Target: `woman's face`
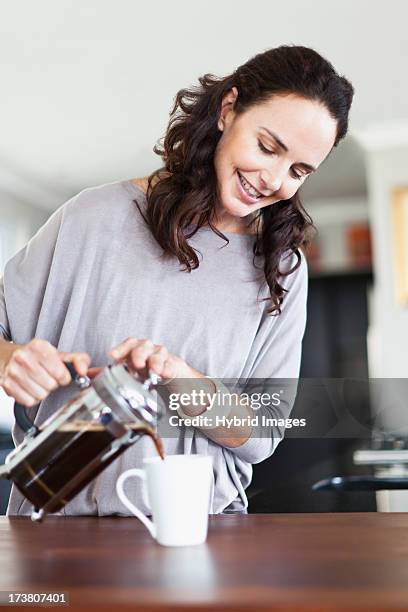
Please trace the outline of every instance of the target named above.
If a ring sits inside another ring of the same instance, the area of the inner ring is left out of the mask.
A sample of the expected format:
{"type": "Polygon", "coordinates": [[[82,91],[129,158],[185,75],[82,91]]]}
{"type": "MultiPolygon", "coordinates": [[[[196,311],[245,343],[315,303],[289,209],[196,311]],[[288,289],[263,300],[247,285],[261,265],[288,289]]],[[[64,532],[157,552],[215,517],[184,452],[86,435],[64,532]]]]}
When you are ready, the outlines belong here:
{"type": "Polygon", "coordinates": [[[332,149],[336,136],[337,123],[322,104],[291,94],[277,94],[267,102],[258,105],[238,116],[232,108],[238,92],[234,87],[223,99],[218,126],[223,133],[216,149],[214,162],[217,179],[218,195],[215,224],[219,230],[243,232],[257,210],[293,196],[311,173],[316,170],[332,149]]]}

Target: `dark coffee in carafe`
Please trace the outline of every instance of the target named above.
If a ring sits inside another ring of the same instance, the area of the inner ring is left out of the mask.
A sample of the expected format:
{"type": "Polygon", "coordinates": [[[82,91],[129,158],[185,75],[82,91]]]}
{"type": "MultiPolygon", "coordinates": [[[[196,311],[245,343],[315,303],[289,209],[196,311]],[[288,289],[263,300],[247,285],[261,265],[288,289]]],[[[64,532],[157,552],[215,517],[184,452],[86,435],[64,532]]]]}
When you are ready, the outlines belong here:
{"type": "Polygon", "coordinates": [[[93,379],[77,376],[72,364],[67,364],[73,381],[82,391],[62,406],[40,425],[34,423],[25,407],[15,403],[16,424],[25,433],[24,440],[7,457],[5,465],[0,466],[0,478],[9,478],[33,506],[31,520],[40,521],[49,513],[60,511],[64,506],[122,453],[145,434],[151,437],[159,454],[163,459],[163,448],[156,433],[157,423],[161,413],[159,396],[154,393],[160,378],[149,370],[149,377],[143,380],[136,373],[132,373],[124,363],[106,366],[93,379]]]}
{"type": "Polygon", "coordinates": [[[90,482],[141,435],[146,434],[151,437],[159,455],[164,458],[162,443],[155,431],[148,426],[133,422],[124,425],[124,433],[128,432],[129,440],[116,448],[112,443],[118,438],[101,423],[86,421],[75,421],[65,423],[51,434],[44,442],[30,453],[11,473],[11,479],[24,496],[33,504],[34,508],[44,508],[50,513],[59,511],[85,486],[90,482]]]}

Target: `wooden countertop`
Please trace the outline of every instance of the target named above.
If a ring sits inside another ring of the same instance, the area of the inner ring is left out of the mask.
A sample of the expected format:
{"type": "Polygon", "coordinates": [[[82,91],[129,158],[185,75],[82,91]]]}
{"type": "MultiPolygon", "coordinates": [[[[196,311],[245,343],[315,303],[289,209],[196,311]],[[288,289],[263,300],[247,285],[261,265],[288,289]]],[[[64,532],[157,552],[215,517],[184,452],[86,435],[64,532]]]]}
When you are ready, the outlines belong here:
{"type": "Polygon", "coordinates": [[[49,517],[40,525],[25,517],[0,518],[0,591],[39,592],[66,592],[70,599],[69,610],[86,610],[96,606],[106,606],[113,610],[228,610],[236,612],[243,610],[343,611],[363,610],[367,612],[408,609],[408,513],[333,513],[329,514],[289,514],[229,515],[211,516],[208,540],[204,545],[184,548],[165,548],[155,543],[137,519],[114,517],[49,517]]]}

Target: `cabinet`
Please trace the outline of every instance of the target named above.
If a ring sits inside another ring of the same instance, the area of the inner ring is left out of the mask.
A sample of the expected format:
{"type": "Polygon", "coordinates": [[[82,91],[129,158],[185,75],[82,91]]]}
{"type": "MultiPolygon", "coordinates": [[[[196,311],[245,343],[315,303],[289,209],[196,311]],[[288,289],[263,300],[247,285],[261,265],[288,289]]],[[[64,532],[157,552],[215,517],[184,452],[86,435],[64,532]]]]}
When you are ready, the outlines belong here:
{"type": "MultiPolygon", "coordinates": [[[[360,438],[300,438],[289,432],[272,456],[263,462],[254,466],[254,478],[248,493],[250,499],[249,512],[315,512],[376,511],[375,492],[313,492],[311,488],[314,482],[337,474],[360,475],[369,473],[366,467],[353,465],[353,452],[363,444],[360,438]]],[[[368,379],[367,353],[368,303],[367,294],[373,280],[371,272],[362,272],[350,274],[327,274],[311,276],[309,284],[308,309],[308,320],[303,343],[301,377],[308,378],[353,378],[368,379]]],[[[362,421],[370,419],[370,406],[364,397],[354,407],[362,421]]],[[[323,431],[325,418],[329,426],[332,415],[329,408],[322,410],[316,418],[320,419],[323,431]]],[[[301,418],[302,409],[297,400],[292,412],[293,418],[301,418]]]]}

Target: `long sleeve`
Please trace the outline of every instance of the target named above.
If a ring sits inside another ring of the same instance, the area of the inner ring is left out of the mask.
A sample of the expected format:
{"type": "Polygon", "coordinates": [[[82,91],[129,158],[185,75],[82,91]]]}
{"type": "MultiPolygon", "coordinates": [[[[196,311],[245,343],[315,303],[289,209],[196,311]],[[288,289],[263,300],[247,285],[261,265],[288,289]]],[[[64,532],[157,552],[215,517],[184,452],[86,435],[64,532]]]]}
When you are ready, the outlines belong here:
{"type": "Polygon", "coordinates": [[[7,262],[0,284],[0,332],[5,339],[20,343],[27,342],[34,337],[38,320],[42,306],[53,261],[53,255],[56,245],[63,215],[64,207],[62,207],[51,215],[47,221],[23,248],[7,262]]]}
{"type": "MultiPolygon", "coordinates": [[[[243,445],[230,450],[239,458],[250,463],[258,463],[272,454],[283,437],[285,428],[280,426],[266,426],[262,424],[262,416],[266,419],[288,419],[295,400],[300,367],[302,343],[306,322],[306,310],[308,279],[306,258],[301,253],[301,264],[295,272],[286,277],[283,285],[288,291],[283,301],[281,314],[276,317],[268,315],[261,326],[251,351],[253,364],[244,389],[248,396],[255,393],[266,393],[271,399],[274,394],[279,394],[279,406],[274,400],[268,405],[258,407],[251,415],[257,416],[258,425],[253,427],[251,436],[243,445]]],[[[294,255],[286,260],[291,267],[296,260],[294,255]]]]}

